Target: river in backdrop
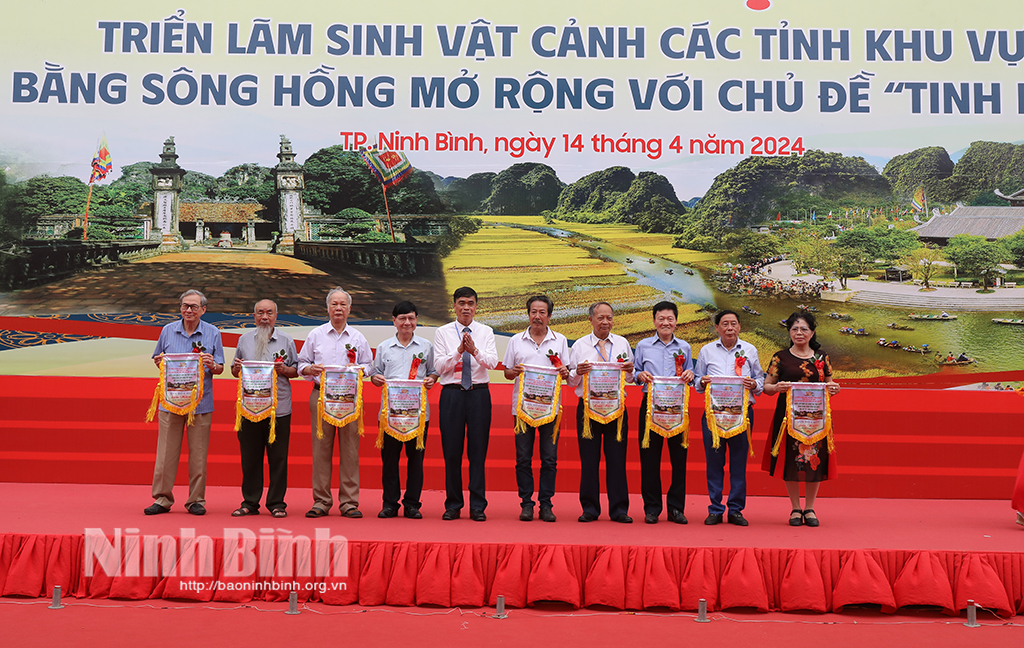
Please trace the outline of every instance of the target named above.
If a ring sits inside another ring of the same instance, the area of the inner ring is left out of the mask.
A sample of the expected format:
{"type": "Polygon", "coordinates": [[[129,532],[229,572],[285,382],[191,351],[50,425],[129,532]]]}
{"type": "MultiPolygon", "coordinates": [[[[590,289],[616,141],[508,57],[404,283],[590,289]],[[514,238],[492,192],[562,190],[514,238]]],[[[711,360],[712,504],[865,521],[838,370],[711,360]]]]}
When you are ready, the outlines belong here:
{"type": "MultiPolygon", "coordinates": [[[[956,370],[975,372],[1011,371],[1024,369],[1024,326],[994,324],[992,318],[1022,318],[1022,312],[954,312],[958,319],[950,321],[911,321],[907,316],[920,310],[850,304],[813,299],[809,303],[820,310],[815,315],[818,322],[818,339],[829,354],[837,371],[874,369],[904,373],[926,374],[938,371],[935,353],[958,355],[962,352],[977,359],[977,363],[956,370]],[[930,347],[930,354],[920,354],[877,346],[878,338],[899,341],[902,346],[930,347]],[[868,336],[855,336],[838,333],[840,327],[864,328],[868,336]],[[840,321],[826,317],[830,311],[851,315],[852,320],[840,321]],[[891,323],[914,327],[913,331],[895,330],[886,327],[891,323]]],[[[804,299],[756,298],[720,292],[712,288],[713,283],[698,270],[661,258],[642,255],[636,249],[604,241],[595,241],[576,233],[555,227],[520,226],[559,238],[575,238],[577,244],[606,259],[621,264],[625,273],[637,278],[637,283],[662,290],[677,302],[701,305],[711,302],[721,309],[730,309],[739,313],[743,330],[759,330],[765,336],[778,341],[780,348],[789,345],[788,333],[778,322],[788,317],[804,299]],[[743,311],[743,305],[762,313],[756,316],[743,311]]]]}

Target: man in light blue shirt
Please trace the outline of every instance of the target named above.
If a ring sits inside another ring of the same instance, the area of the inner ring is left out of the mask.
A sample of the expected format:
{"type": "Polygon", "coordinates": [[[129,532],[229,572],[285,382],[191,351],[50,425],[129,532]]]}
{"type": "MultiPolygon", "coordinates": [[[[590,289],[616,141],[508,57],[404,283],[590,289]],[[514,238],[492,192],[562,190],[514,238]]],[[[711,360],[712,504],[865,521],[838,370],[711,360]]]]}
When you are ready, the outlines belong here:
{"type": "Polygon", "coordinates": [[[184,508],[193,515],[205,515],[206,461],[214,407],[213,394],[213,375],[222,373],[224,369],[224,357],[221,335],[216,327],[201,320],[201,316],[206,312],[207,300],[204,294],[196,290],[188,290],[179,297],[181,319],[163,327],[153,354],[154,363],[159,366],[164,353],[200,353],[204,370],[203,395],[193,415],[193,423],[186,426],[187,416],[173,414],[160,406],[157,449],[152,492],[154,503],[143,511],[147,515],[168,513],[174,501],[172,491],[180,457],[183,436],[187,430],[188,452],[189,494],[184,508]]]}
{"type": "MultiPolygon", "coordinates": [[[[420,360],[415,375],[429,389],[437,380],[438,374],[434,367],[434,351],[431,342],[413,333],[417,326],[417,308],[411,301],[402,301],[393,307],[393,321],[397,331],[396,335],[378,345],[371,373],[371,383],[383,388],[388,380],[409,380],[414,358],[420,360]]],[[[424,477],[423,468],[425,449],[417,449],[417,438],[402,442],[385,433],[382,438],[381,454],[382,466],[383,507],[378,515],[379,519],[397,517],[401,488],[399,466],[401,452],[404,445],[407,459],[407,479],[405,495],[402,501],[405,518],[422,519],[420,498],[424,477]]],[[[428,405],[423,433],[424,446],[430,416],[428,405]]]]}
{"type": "MultiPolygon", "coordinates": [[[[765,375],[760,365],[756,347],[739,339],[740,327],[738,316],[733,310],[723,310],[716,313],[713,320],[719,339],[704,346],[699,352],[695,370],[697,391],[703,392],[713,376],[744,376],[743,384],[750,392],[748,407],[748,423],[752,428],[754,396],[762,392],[765,375]]],[[[729,452],[730,490],[728,498],[728,523],[746,527],[748,523],[742,513],[746,497],[746,468],[749,443],[747,434],[743,433],[721,441],[718,449],[713,448],[711,434],[705,414],[702,418],[703,439],[707,465],[707,480],[710,503],[708,516],[705,520],[705,525],[715,525],[721,523],[726,509],[721,503],[724,485],[725,450],[729,452]]]]}
{"type": "MultiPolygon", "coordinates": [[[[662,508],[661,457],[665,438],[656,433],[650,433],[648,448],[643,448],[643,440],[646,435],[646,415],[648,404],[648,385],[655,376],[664,377],[676,376],[677,361],[682,370],[680,375],[689,384],[693,379],[691,348],[688,343],[675,337],[678,312],[677,306],[673,302],[661,301],[653,307],[653,321],[657,335],[640,341],[637,345],[635,354],[636,382],[643,385],[644,394],[639,413],[640,427],[639,433],[641,470],[641,491],[644,503],[645,524],[657,524],[662,508]]],[[[685,509],[687,448],[682,445],[682,435],[668,440],[671,471],[671,481],[667,495],[668,519],[679,524],[686,524],[685,509]]]]}

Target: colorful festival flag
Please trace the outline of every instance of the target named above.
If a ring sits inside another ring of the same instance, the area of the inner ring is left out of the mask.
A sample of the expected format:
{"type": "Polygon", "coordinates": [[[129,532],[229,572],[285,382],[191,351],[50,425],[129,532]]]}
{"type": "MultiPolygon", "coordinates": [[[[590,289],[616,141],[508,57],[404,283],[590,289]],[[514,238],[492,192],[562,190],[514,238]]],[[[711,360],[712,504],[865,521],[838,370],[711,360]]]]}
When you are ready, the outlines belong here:
{"type": "Polygon", "coordinates": [[[98,143],[92,164],[92,170],[89,183],[104,179],[112,170],[112,159],[109,150],[109,145],[104,135],[98,143]]]}
{"type": "Polygon", "coordinates": [[[915,211],[922,211],[925,209],[926,197],[923,185],[920,185],[913,195],[912,202],[915,211]]]}
{"type": "Polygon", "coordinates": [[[375,149],[361,149],[360,154],[372,173],[385,188],[397,185],[410,175],[412,171],[411,164],[403,153],[394,151],[382,151],[375,149]]]}

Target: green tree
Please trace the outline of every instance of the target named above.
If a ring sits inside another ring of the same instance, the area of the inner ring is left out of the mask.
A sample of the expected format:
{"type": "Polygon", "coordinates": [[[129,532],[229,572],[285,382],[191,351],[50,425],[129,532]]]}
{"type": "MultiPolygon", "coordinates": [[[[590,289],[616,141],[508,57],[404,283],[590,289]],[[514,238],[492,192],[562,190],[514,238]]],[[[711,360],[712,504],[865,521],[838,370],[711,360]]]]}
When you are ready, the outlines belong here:
{"type": "Polygon", "coordinates": [[[797,272],[803,274],[809,273],[817,258],[820,242],[810,237],[804,233],[800,232],[789,237],[784,244],[784,248],[794,267],[797,272]]]}
{"type": "Polygon", "coordinates": [[[1024,269],[1024,229],[1012,235],[1001,239],[1000,239],[1008,251],[1014,264],[1019,268],[1024,269]]]}
{"type": "Polygon", "coordinates": [[[83,214],[88,191],[87,185],[77,178],[66,176],[57,177],[37,176],[26,181],[18,194],[15,206],[23,218],[36,218],[40,216],[63,214],[83,214]]]}
{"type": "Polygon", "coordinates": [[[988,290],[989,283],[1001,270],[999,264],[1006,262],[1009,258],[1009,253],[1001,243],[989,241],[983,237],[963,234],[952,237],[943,251],[944,256],[951,262],[955,264],[958,272],[983,279],[983,290],[988,290]]]}
{"type": "Polygon", "coordinates": [[[928,290],[931,288],[930,283],[931,279],[937,274],[941,267],[938,263],[942,261],[942,255],[939,250],[931,247],[923,246],[914,250],[908,254],[901,260],[901,264],[909,267],[915,279],[922,281],[924,290],[928,290]]]}
{"type": "Polygon", "coordinates": [[[22,239],[35,225],[36,217],[27,216],[17,209],[19,198],[20,186],[8,184],[5,171],[0,170],[0,243],[6,243],[22,239]]]}
{"type": "Polygon", "coordinates": [[[782,252],[782,241],[777,236],[770,234],[752,234],[742,239],[738,251],[738,260],[744,264],[751,264],[765,258],[776,256],[782,252]]]}
{"type": "Polygon", "coordinates": [[[883,226],[876,229],[878,233],[878,257],[889,263],[894,263],[920,246],[916,233],[903,229],[897,228],[887,229],[883,226]]]}
{"type": "Polygon", "coordinates": [[[865,273],[871,265],[871,261],[867,255],[861,249],[840,246],[836,244],[835,249],[840,259],[840,269],[839,280],[843,290],[847,290],[847,281],[849,277],[854,277],[859,276],[865,273]]]}

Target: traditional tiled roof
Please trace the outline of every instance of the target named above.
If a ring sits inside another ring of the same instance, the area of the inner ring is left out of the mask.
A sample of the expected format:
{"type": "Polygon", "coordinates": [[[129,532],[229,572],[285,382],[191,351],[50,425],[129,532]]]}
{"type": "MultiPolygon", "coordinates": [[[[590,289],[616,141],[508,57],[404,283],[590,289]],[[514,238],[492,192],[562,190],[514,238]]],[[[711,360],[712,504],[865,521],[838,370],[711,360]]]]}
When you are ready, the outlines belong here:
{"type": "Polygon", "coordinates": [[[935,216],[928,222],[912,229],[920,238],[947,239],[959,234],[981,235],[988,239],[996,239],[1014,234],[1024,228],[1024,207],[1010,207],[979,206],[975,207],[959,207],[949,214],[942,214],[935,216]]]}

